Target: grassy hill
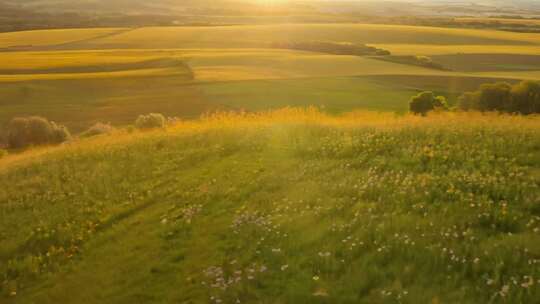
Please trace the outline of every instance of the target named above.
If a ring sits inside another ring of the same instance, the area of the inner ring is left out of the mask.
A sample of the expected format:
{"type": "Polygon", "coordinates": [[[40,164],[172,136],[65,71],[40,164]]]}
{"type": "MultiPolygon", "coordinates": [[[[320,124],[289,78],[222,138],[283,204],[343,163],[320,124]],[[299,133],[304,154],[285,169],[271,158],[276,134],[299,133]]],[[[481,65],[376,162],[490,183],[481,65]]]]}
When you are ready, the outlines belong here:
{"type": "Polygon", "coordinates": [[[149,132],[119,132],[102,137],[80,140],[58,147],[37,149],[0,158],[0,303],[416,303],[534,303],[540,296],[540,118],[528,117],[450,113],[421,117],[359,112],[330,117],[313,109],[287,109],[257,114],[219,114],[149,132]]]}

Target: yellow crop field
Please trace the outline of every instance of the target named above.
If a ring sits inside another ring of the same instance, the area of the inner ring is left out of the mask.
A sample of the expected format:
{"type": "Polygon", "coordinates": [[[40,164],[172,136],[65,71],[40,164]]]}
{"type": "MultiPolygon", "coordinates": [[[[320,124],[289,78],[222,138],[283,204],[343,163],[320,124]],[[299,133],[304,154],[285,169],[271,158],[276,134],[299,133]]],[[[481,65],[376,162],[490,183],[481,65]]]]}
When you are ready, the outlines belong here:
{"type": "Polygon", "coordinates": [[[27,31],[7,33],[0,33],[0,48],[19,47],[39,46],[54,45],[68,43],[99,37],[117,32],[121,30],[117,28],[101,28],[99,29],[67,29],[49,30],[27,31]]]}
{"type": "Polygon", "coordinates": [[[0,53],[0,59],[6,62],[0,70],[0,82],[13,81],[123,77],[147,75],[178,75],[174,65],[180,60],[185,62],[194,73],[195,80],[206,81],[221,81],[259,79],[284,79],[289,78],[393,74],[424,74],[447,75],[452,73],[376,60],[364,57],[335,55],[296,51],[265,49],[238,49],[223,51],[218,49],[208,50],[149,50],[141,51],[121,50],[99,51],[77,51],[0,53]],[[152,65],[137,67],[141,62],[152,61],[159,65],[159,69],[152,65]]]}
{"type": "Polygon", "coordinates": [[[416,44],[432,44],[436,42],[442,45],[540,45],[540,34],[519,33],[485,30],[426,27],[393,25],[349,24],[285,24],[283,25],[225,26],[207,27],[150,27],[137,29],[80,44],[76,47],[106,48],[196,48],[200,47],[209,48],[235,47],[258,46],[273,42],[307,40],[330,41],[377,44],[393,43],[416,44]]]}
{"type": "Polygon", "coordinates": [[[24,82],[32,80],[78,80],[91,79],[114,78],[139,77],[175,76],[188,75],[186,72],[171,68],[158,68],[154,69],[142,69],[130,71],[103,72],[93,73],[59,73],[37,74],[9,75],[0,75],[0,82],[24,82]]]}
{"type": "Polygon", "coordinates": [[[30,52],[8,52],[0,53],[0,60],[2,63],[0,70],[11,70],[30,71],[38,69],[65,68],[83,66],[95,66],[111,64],[140,62],[140,61],[160,58],[160,53],[156,51],[151,52],[129,51],[88,51],[52,51],[30,52]]]}

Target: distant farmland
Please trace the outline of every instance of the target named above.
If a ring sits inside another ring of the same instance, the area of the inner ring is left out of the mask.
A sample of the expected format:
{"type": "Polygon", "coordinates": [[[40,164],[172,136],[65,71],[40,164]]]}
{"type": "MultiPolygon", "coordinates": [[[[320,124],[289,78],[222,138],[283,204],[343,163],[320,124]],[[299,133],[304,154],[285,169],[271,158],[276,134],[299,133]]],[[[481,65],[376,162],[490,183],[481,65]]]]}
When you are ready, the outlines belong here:
{"type": "Polygon", "coordinates": [[[515,33],[498,31],[386,25],[340,24],[253,25],[252,26],[128,28],[34,31],[0,34],[0,59],[2,63],[0,70],[0,126],[15,116],[32,114],[44,116],[65,123],[77,133],[98,120],[120,125],[130,123],[139,113],[160,112],[170,116],[195,117],[207,111],[244,109],[261,110],[289,105],[299,106],[316,105],[335,113],[358,108],[383,111],[402,112],[406,110],[409,97],[421,90],[433,90],[453,101],[458,94],[482,83],[503,80],[540,79],[540,34],[515,33]],[[400,56],[428,56],[448,69],[442,70],[378,60],[370,56],[333,55],[321,52],[275,49],[275,43],[321,41],[375,46],[400,56]]]}

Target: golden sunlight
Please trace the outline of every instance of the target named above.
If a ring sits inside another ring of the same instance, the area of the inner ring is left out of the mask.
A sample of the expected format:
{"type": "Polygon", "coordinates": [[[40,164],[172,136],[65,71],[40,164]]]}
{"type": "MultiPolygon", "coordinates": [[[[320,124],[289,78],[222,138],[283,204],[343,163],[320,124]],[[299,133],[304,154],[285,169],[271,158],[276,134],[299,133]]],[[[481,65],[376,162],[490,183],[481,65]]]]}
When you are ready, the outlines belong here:
{"type": "Polygon", "coordinates": [[[476,0],[423,0],[0,0],[0,303],[80,304],[175,303],[403,303],[540,303],[540,0],[476,0]]]}

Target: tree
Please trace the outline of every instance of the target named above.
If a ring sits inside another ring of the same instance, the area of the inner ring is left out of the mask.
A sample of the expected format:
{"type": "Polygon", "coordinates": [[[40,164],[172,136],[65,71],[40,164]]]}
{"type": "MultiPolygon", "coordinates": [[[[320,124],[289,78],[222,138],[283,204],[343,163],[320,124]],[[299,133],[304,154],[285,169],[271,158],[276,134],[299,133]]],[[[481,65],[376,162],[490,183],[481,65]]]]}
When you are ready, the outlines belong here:
{"type": "Polygon", "coordinates": [[[462,110],[467,111],[478,109],[479,92],[465,92],[465,93],[461,95],[458,99],[458,108],[462,110]]]}
{"type": "Polygon", "coordinates": [[[540,82],[530,81],[524,81],[512,87],[511,92],[512,99],[509,111],[516,113],[529,114],[540,113],[540,82]]]}
{"type": "Polygon", "coordinates": [[[426,115],[430,111],[437,109],[448,109],[446,98],[443,96],[435,96],[433,92],[427,91],[419,94],[411,98],[409,104],[409,108],[411,112],[415,114],[426,115]]]}
{"type": "Polygon", "coordinates": [[[480,111],[508,111],[511,102],[511,96],[510,92],[512,88],[510,84],[503,82],[499,82],[492,84],[485,84],[481,85],[480,89],[480,93],[478,101],[478,106],[480,111]]]}

